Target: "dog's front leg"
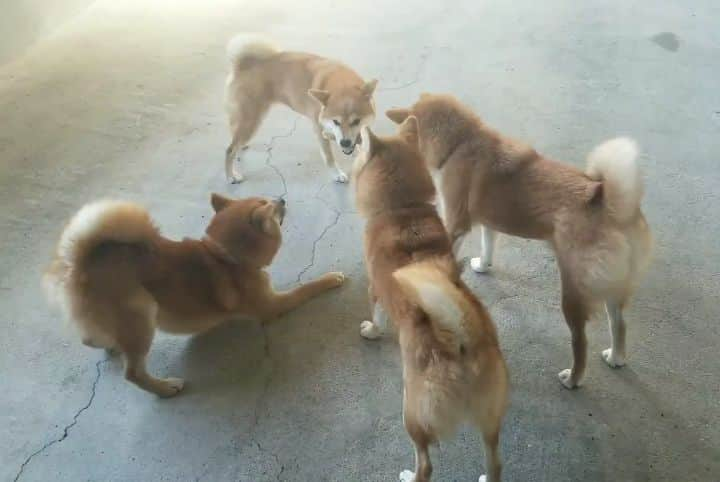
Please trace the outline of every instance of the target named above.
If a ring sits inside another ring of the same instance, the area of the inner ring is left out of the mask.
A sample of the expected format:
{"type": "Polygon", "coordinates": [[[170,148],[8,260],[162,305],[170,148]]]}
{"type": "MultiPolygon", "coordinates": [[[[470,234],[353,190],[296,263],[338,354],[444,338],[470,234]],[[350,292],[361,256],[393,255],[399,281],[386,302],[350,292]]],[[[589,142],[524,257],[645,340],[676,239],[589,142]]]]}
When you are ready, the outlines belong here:
{"type": "Polygon", "coordinates": [[[314,128],[321,150],[322,155],[326,165],[330,170],[331,177],[335,182],[342,183],[348,183],[348,176],[336,163],[329,140],[325,136],[322,127],[316,123],[314,128]]]}
{"type": "Polygon", "coordinates": [[[488,271],[492,265],[495,237],[495,232],[491,229],[484,225],[481,225],[481,253],[479,257],[471,258],[470,263],[472,270],[478,273],[484,273],[488,271]]]}
{"type": "Polygon", "coordinates": [[[309,300],[330,289],[340,286],[345,281],[345,276],[340,272],[330,272],[314,280],[299,286],[291,290],[283,292],[277,292],[271,291],[265,303],[266,307],[262,313],[263,320],[268,320],[280,316],[285,313],[292,310],[309,300]]]}

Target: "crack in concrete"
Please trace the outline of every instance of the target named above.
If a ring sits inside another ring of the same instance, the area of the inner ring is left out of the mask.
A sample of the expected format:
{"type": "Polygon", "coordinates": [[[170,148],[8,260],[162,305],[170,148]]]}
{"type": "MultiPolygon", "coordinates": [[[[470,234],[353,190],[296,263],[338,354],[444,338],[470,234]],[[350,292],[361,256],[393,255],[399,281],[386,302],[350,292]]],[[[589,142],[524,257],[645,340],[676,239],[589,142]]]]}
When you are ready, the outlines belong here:
{"type": "Polygon", "coordinates": [[[64,427],[62,436],[58,438],[45,443],[42,447],[31,454],[25,459],[13,480],[15,482],[19,480],[28,464],[32,461],[33,458],[45,451],[55,444],[63,442],[69,436],[69,432],[78,422],[80,415],[90,407],[95,399],[97,386],[101,377],[101,365],[107,361],[107,358],[98,361],[95,366],[96,368],[96,376],[92,384],[90,396],[86,404],[77,411],[73,417],[72,422],[64,427]]]}
{"type": "Polygon", "coordinates": [[[320,234],[313,242],[311,254],[311,258],[310,263],[303,268],[299,273],[296,280],[299,283],[301,280],[303,275],[313,266],[315,262],[317,245],[323,238],[331,228],[337,225],[342,214],[339,210],[331,209],[334,213],[334,217],[332,221],[327,225],[325,227],[320,234]]]}
{"type": "Polygon", "coordinates": [[[281,480],[280,477],[285,469],[284,465],[280,462],[279,457],[276,453],[264,448],[256,438],[256,432],[261,416],[261,411],[270,386],[274,369],[274,364],[271,353],[270,343],[270,339],[263,322],[261,322],[261,329],[264,339],[264,359],[270,360],[271,366],[269,372],[266,376],[264,385],[262,391],[259,396],[255,406],[253,423],[249,431],[251,440],[258,449],[261,454],[269,453],[275,460],[276,464],[280,469],[276,477],[277,480],[281,480]]]}
{"type": "Polygon", "coordinates": [[[423,52],[421,53],[419,62],[415,72],[414,78],[411,80],[399,85],[387,87],[382,87],[378,89],[378,92],[395,91],[404,89],[409,87],[417,83],[421,80],[421,75],[426,65],[431,53],[431,49],[429,46],[425,46],[423,52]]]}
{"type": "Polygon", "coordinates": [[[272,151],[275,146],[275,142],[277,139],[288,138],[292,136],[295,132],[297,127],[297,123],[300,116],[297,116],[294,121],[291,129],[287,132],[283,134],[272,136],[269,143],[265,144],[267,156],[265,161],[265,165],[273,169],[282,182],[283,188],[283,193],[279,196],[284,199],[288,193],[287,183],[285,177],[277,166],[272,163],[272,151]]]}

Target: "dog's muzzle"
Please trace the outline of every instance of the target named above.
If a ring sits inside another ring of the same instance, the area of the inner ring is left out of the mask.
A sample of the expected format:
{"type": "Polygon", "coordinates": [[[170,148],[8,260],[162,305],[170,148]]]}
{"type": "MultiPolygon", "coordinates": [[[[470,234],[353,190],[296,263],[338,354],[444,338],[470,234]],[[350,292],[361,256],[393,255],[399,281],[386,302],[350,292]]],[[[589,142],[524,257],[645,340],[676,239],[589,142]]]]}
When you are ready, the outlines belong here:
{"type": "Polygon", "coordinates": [[[284,198],[280,197],[275,202],[275,211],[279,224],[282,225],[283,223],[286,212],[286,202],[284,198]]]}
{"type": "Polygon", "coordinates": [[[362,139],[360,134],[358,134],[354,142],[349,139],[342,139],[339,143],[343,153],[346,155],[351,155],[354,151],[356,146],[361,144],[362,139]]]}

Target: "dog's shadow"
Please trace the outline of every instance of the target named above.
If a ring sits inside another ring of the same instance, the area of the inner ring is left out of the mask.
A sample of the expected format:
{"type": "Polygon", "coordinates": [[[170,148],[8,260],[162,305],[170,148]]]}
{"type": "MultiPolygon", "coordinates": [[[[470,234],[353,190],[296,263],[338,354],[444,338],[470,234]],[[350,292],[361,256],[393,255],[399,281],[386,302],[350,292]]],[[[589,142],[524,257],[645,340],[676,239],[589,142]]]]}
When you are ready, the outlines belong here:
{"type": "Polygon", "coordinates": [[[209,394],[228,391],[245,391],[252,388],[258,377],[263,376],[266,362],[265,344],[266,340],[262,325],[253,321],[231,320],[208,331],[189,338],[181,356],[177,360],[177,373],[182,373],[188,384],[189,392],[209,394]]]}

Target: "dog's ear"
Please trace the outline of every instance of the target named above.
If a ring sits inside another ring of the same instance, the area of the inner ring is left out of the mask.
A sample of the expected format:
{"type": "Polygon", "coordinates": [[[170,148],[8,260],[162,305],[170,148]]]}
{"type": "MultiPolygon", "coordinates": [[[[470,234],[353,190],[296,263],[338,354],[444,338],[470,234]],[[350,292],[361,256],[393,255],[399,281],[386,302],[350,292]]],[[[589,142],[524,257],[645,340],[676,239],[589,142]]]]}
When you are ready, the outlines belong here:
{"type": "Polygon", "coordinates": [[[328,91],[316,89],[309,89],[308,94],[320,104],[326,107],[330,94],[328,91]]]}
{"type": "Polygon", "coordinates": [[[409,115],[399,127],[399,131],[402,137],[409,143],[414,145],[418,145],[419,131],[419,126],[417,118],[415,116],[409,115]]]}
{"type": "Polygon", "coordinates": [[[216,193],[211,193],[211,204],[216,213],[227,207],[232,201],[231,199],[216,193]]]}
{"type": "Polygon", "coordinates": [[[366,141],[365,147],[367,155],[367,159],[370,160],[380,149],[382,145],[382,141],[375,135],[369,127],[365,127],[365,138],[363,141],[364,145],[366,141]]]}
{"type": "Polygon", "coordinates": [[[362,88],[363,92],[367,97],[371,97],[373,94],[376,88],[378,81],[377,79],[372,79],[364,83],[363,90],[362,88]]]}
{"type": "Polygon", "coordinates": [[[391,120],[397,124],[404,122],[410,115],[410,109],[406,108],[393,108],[395,109],[390,109],[386,111],[386,116],[391,120]]]}

